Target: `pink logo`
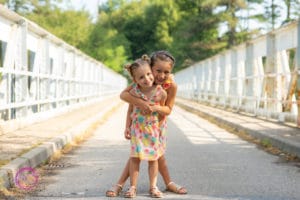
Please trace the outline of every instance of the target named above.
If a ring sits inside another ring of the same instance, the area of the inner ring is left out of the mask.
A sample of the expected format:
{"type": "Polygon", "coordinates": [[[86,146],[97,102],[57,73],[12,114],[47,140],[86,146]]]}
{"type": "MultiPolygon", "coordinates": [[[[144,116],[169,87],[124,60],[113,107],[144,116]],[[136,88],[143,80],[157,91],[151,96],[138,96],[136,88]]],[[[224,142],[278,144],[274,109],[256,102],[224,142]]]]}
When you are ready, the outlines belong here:
{"type": "Polygon", "coordinates": [[[22,167],[24,168],[20,168],[16,174],[15,179],[15,185],[19,188],[25,190],[29,190],[35,187],[38,183],[38,179],[39,177],[35,169],[34,169],[30,167],[22,167]]]}

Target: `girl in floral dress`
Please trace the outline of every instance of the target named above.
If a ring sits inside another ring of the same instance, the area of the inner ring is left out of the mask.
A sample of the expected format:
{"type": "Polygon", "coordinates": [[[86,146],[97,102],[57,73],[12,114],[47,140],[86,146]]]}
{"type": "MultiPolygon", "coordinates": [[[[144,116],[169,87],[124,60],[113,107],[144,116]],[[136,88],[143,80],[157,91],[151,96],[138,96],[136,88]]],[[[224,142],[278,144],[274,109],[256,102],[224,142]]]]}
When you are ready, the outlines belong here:
{"type": "MultiPolygon", "coordinates": [[[[150,193],[151,197],[160,198],[162,194],[156,186],[158,170],[158,159],[162,154],[160,144],[160,128],[164,120],[162,116],[160,116],[158,112],[153,112],[145,115],[141,113],[141,109],[133,104],[129,104],[129,108],[127,114],[125,137],[131,140],[130,159],[130,165],[129,169],[130,179],[130,187],[124,196],[129,198],[136,197],[136,188],[139,171],[140,160],[147,160],[149,164],[150,193]]],[[[127,65],[126,68],[130,74],[134,82],[135,86],[129,92],[135,96],[140,96],[154,105],[164,105],[167,95],[160,85],[153,85],[154,79],[150,65],[150,60],[148,56],[143,56],[142,58],[137,60],[131,64],[127,65]]]]}
{"type": "MultiPolygon", "coordinates": [[[[150,105],[141,95],[131,95],[133,94],[128,92],[133,89],[137,84],[132,84],[122,92],[120,96],[122,100],[135,105],[139,107],[142,111],[142,113],[149,113],[155,110],[157,112],[165,116],[169,115],[171,113],[175,100],[177,89],[177,85],[174,81],[171,73],[173,68],[175,64],[175,59],[169,52],[165,51],[155,51],[151,56],[151,66],[155,81],[154,81],[156,85],[161,85],[167,93],[167,97],[166,101],[165,106],[150,105]]],[[[187,194],[187,189],[183,186],[176,184],[171,178],[168,168],[166,159],[164,153],[166,149],[166,143],[167,139],[166,130],[167,125],[166,120],[161,122],[161,134],[160,141],[161,151],[163,155],[158,159],[159,171],[164,181],[167,190],[179,194],[187,194]]],[[[130,159],[129,159],[120,176],[116,184],[106,191],[106,196],[111,197],[115,197],[119,195],[122,190],[125,183],[129,176],[129,167],[130,159]]],[[[130,139],[130,134],[125,132],[125,138],[127,134],[130,139]]]]}

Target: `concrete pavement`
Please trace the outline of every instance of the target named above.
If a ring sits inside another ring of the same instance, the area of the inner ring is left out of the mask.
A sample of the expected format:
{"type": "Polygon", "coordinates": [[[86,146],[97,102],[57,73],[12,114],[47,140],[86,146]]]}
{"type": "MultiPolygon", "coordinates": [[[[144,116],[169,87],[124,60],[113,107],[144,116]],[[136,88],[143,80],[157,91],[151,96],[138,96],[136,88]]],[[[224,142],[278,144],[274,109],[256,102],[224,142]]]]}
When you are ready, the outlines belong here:
{"type": "MultiPolygon", "coordinates": [[[[118,97],[111,97],[95,104],[80,108],[56,117],[33,124],[27,127],[24,127],[17,130],[0,134],[0,163],[7,163],[0,168],[0,189],[8,188],[14,185],[14,178],[17,171],[24,166],[29,166],[33,168],[45,162],[56,151],[63,148],[63,146],[75,139],[93,127],[101,122],[102,117],[116,106],[122,104],[118,97]]],[[[296,155],[300,158],[300,129],[282,124],[272,122],[222,110],[182,99],[176,98],[176,104],[192,112],[196,113],[209,120],[225,128],[230,128],[233,130],[249,134],[283,150],[284,151],[296,155]]]]}
{"type": "Polygon", "coordinates": [[[116,107],[123,103],[122,102],[117,95],[115,96],[110,96],[104,97],[96,102],[90,103],[82,107],[68,111],[60,115],[14,130],[7,129],[6,132],[2,127],[2,132],[0,136],[0,190],[14,186],[14,178],[18,170],[24,167],[29,167],[34,168],[44,163],[56,152],[62,149],[66,145],[73,142],[86,133],[90,131],[103,121],[103,118],[116,107]]]}
{"type": "Polygon", "coordinates": [[[204,105],[187,99],[177,98],[176,100],[176,104],[189,111],[195,113],[208,120],[222,127],[230,130],[237,133],[240,133],[245,136],[249,135],[250,136],[255,139],[257,139],[262,143],[267,146],[272,146],[277,148],[286,153],[290,154],[289,157],[296,157],[300,158],[300,129],[296,127],[289,126],[284,124],[257,118],[244,114],[231,112],[216,108],[204,105]]]}
{"type": "MultiPolygon", "coordinates": [[[[184,185],[188,191],[188,195],[178,195],[164,190],[166,186],[159,174],[157,185],[164,194],[163,199],[181,200],[185,199],[196,200],[298,200],[300,195],[299,185],[300,179],[299,169],[294,162],[286,162],[279,157],[270,154],[260,149],[254,144],[246,141],[198,116],[175,105],[172,113],[168,118],[168,139],[166,157],[171,177],[174,182],[184,185]]],[[[25,193],[24,200],[77,200],[124,199],[123,194],[129,187],[129,181],[127,181],[120,196],[115,198],[109,198],[105,197],[105,191],[116,183],[127,160],[130,149],[130,142],[124,139],[123,133],[126,116],[127,105],[123,104],[99,126],[87,140],[71,151],[54,162],[36,169],[42,176],[35,188],[31,191],[25,193]]],[[[151,199],[149,195],[148,163],[144,160],[140,165],[140,171],[138,179],[136,200],[151,199]]]]}

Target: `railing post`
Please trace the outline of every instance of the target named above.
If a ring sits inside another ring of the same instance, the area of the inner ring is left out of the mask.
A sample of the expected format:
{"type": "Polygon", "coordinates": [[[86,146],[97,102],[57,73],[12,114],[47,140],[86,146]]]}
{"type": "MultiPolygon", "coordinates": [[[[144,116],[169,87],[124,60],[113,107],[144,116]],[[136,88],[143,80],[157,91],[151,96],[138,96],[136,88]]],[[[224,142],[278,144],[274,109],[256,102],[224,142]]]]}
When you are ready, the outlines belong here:
{"type": "Polygon", "coordinates": [[[238,75],[238,60],[237,55],[238,50],[236,49],[232,49],[230,53],[231,67],[230,74],[229,74],[228,95],[228,105],[232,108],[237,108],[238,106],[238,94],[240,85],[238,83],[239,80],[237,79],[238,75]]]}
{"type": "Polygon", "coordinates": [[[300,71],[300,20],[298,21],[297,32],[297,40],[296,57],[296,63],[295,67],[297,70],[297,83],[296,90],[297,108],[298,112],[297,119],[297,126],[300,127],[300,102],[299,104],[300,96],[300,77],[299,79],[300,71]]]}
{"type": "Polygon", "coordinates": [[[266,95],[268,100],[267,101],[267,108],[268,112],[280,112],[282,111],[280,105],[281,102],[277,102],[281,99],[280,95],[281,96],[279,81],[279,73],[280,71],[277,59],[277,49],[276,45],[275,36],[273,32],[272,32],[267,35],[267,56],[266,61],[265,78],[265,82],[266,84],[264,90],[265,88],[266,95]]]}
{"type": "Polygon", "coordinates": [[[254,58],[254,48],[252,43],[248,42],[246,45],[246,50],[245,69],[245,78],[243,82],[243,94],[241,100],[241,107],[245,107],[242,109],[244,109],[248,110],[251,106],[251,108],[255,107],[255,103],[251,100],[249,98],[253,97],[254,93],[254,78],[253,78],[256,72],[255,73],[254,58]]]}
{"type": "MultiPolygon", "coordinates": [[[[16,48],[13,54],[14,56],[14,67],[13,71],[27,71],[28,67],[28,56],[27,43],[28,25],[26,21],[22,19],[18,21],[18,27],[16,36],[16,48]]],[[[27,77],[18,74],[14,75],[15,79],[13,80],[14,88],[12,88],[13,92],[12,93],[13,97],[11,102],[18,103],[25,101],[26,101],[27,97],[27,77]]],[[[12,118],[18,118],[25,117],[27,114],[27,109],[25,108],[17,108],[12,111],[12,118]]]]}

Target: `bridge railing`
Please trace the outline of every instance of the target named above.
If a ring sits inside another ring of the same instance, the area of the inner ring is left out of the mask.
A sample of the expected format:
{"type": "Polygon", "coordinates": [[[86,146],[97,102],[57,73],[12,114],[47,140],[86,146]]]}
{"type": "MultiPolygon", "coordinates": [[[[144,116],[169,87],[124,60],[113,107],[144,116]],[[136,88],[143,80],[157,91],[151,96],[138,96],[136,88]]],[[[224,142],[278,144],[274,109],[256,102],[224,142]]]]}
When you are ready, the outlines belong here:
{"type": "Polygon", "coordinates": [[[288,123],[299,124],[300,109],[299,105],[300,91],[300,22],[293,22],[273,31],[216,55],[210,58],[201,61],[175,74],[175,79],[178,84],[178,96],[204,103],[208,105],[215,106],[237,112],[244,112],[256,116],[288,123]]]}
{"type": "Polygon", "coordinates": [[[125,78],[106,67],[104,64],[91,58],[72,46],[48,32],[34,23],[5,8],[4,6],[0,4],[0,116],[2,121],[27,118],[36,114],[43,115],[49,115],[49,113],[72,105],[75,106],[87,102],[96,100],[108,94],[115,94],[119,92],[126,86],[127,82],[125,78]]]}

